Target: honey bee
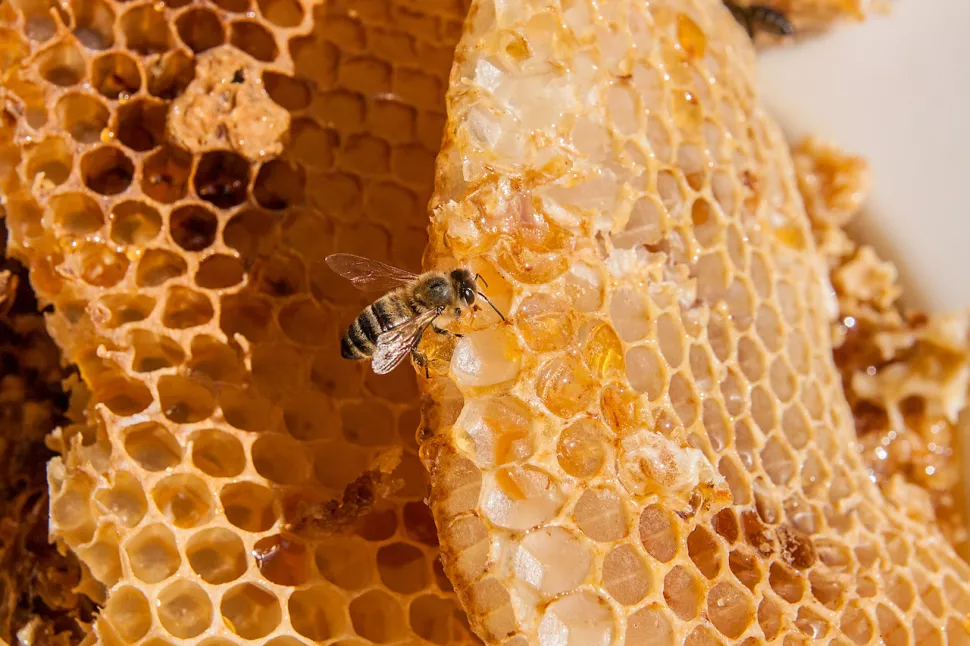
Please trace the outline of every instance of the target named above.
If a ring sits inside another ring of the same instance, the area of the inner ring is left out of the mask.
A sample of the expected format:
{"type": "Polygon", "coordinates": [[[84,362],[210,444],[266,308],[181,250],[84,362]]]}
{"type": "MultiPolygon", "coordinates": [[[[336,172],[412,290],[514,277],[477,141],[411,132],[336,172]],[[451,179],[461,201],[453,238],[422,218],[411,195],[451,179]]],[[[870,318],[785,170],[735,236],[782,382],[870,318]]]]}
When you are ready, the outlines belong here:
{"type": "Polygon", "coordinates": [[[481,296],[504,321],[504,316],[477,287],[477,280],[488,286],[480,275],[474,274],[467,268],[459,268],[450,272],[430,271],[419,275],[373,260],[350,254],[339,253],[328,256],[326,262],[332,270],[363,291],[388,291],[385,295],[364,309],[346,331],[341,342],[341,354],[343,358],[355,360],[371,359],[372,368],[376,374],[385,374],[391,371],[409,354],[428,373],[426,358],[417,348],[424,331],[429,327],[439,334],[450,334],[433,323],[440,315],[462,316],[462,307],[475,308],[476,296],[481,296]]]}
{"type": "Polygon", "coordinates": [[[725,0],[724,3],[739,23],[745,28],[752,40],[757,29],[779,36],[788,36],[794,34],[794,27],[785,14],[766,5],[756,4],[743,6],[729,0],[725,0]]]}

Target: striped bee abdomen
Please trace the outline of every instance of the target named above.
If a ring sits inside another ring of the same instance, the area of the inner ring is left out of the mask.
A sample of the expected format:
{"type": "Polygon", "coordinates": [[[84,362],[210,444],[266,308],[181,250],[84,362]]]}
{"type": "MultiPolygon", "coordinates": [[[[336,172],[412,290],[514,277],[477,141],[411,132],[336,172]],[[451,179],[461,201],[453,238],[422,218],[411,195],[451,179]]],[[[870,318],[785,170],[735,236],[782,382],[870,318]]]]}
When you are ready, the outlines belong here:
{"type": "Polygon", "coordinates": [[[347,330],[341,342],[341,354],[344,359],[364,359],[372,356],[377,346],[377,340],[382,333],[402,323],[413,315],[412,310],[408,305],[405,297],[396,293],[391,293],[365,308],[347,330]]]}

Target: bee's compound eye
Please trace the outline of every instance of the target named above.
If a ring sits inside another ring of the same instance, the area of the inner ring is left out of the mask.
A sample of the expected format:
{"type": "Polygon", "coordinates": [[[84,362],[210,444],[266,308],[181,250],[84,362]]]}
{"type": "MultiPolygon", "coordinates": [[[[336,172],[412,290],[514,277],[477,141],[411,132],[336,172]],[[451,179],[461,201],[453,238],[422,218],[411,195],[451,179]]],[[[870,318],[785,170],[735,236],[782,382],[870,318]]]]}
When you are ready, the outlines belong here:
{"type": "Polygon", "coordinates": [[[460,294],[462,299],[468,304],[470,305],[474,302],[475,298],[475,291],[468,287],[463,287],[460,294]]]}

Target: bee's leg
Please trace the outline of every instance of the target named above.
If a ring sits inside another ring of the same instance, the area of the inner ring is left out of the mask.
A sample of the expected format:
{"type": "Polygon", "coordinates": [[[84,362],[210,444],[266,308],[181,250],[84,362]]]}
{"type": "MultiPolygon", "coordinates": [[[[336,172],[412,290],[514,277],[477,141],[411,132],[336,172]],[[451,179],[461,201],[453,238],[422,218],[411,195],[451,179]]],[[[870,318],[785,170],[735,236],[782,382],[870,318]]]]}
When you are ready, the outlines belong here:
{"type": "Polygon", "coordinates": [[[438,334],[445,335],[452,335],[458,338],[462,338],[464,335],[457,333],[453,333],[441,328],[440,328],[433,324],[431,324],[432,330],[438,334]]]}
{"type": "Polygon", "coordinates": [[[425,353],[419,350],[415,346],[411,351],[412,358],[415,364],[425,369],[426,379],[430,379],[430,376],[427,357],[425,353]]]}

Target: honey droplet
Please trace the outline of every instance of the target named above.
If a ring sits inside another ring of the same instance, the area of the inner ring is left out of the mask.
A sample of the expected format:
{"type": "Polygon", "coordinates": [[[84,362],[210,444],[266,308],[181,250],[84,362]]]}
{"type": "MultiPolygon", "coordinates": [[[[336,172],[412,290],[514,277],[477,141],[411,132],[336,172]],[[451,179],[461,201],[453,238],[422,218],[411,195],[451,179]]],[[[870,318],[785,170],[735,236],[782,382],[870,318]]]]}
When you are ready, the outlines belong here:
{"type": "Polygon", "coordinates": [[[279,585],[296,586],[305,583],[309,577],[309,557],[306,546],[300,541],[294,537],[283,534],[263,538],[255,544],[252,553],[261,574],[268,580],[279,585]]]}
{"type": "Polygon", "coordinates": [[[596,378],[601,379],[621,375],[625,370],[622,345],[616,333],[611,325],[607,323],[598,323],[589,333],[583,352],[583,359],[586,365],[596,378]]]}
{"type": "Polygon", "coordinates": [[[704,33],[700,28],[691,18],[684,14],[678,14],[677,21],[677,38],[680,45],[688,56],[692,58],[703,58],[706,52],[706,37],[704,33]]]}

